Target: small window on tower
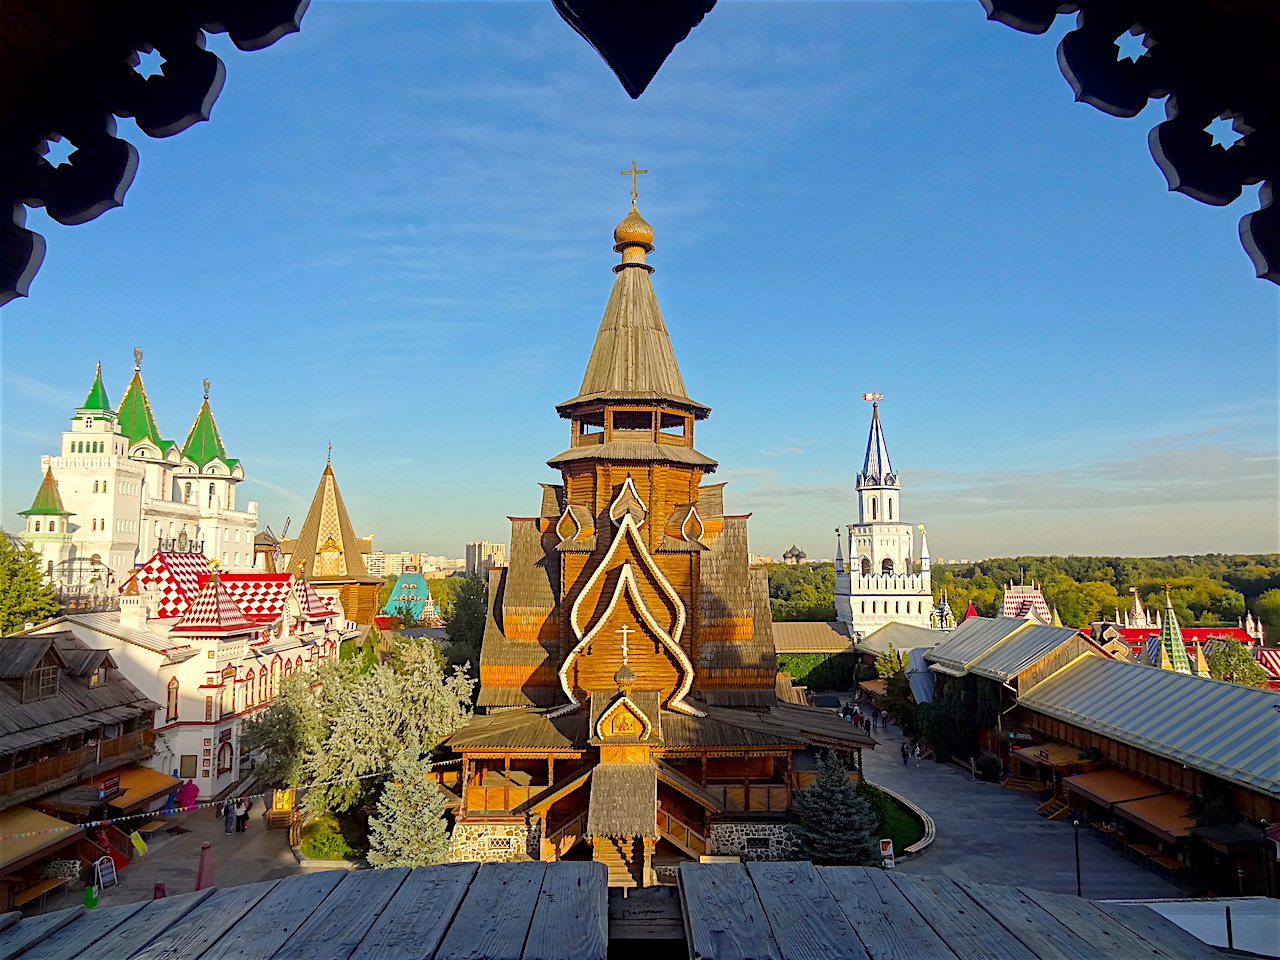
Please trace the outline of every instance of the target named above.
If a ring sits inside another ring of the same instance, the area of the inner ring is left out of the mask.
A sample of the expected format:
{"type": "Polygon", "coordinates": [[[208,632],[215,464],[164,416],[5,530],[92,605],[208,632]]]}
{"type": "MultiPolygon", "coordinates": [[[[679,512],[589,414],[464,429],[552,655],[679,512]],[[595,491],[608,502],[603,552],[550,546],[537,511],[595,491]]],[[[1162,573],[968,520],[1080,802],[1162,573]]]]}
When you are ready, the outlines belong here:
{"type": "Polygon", "coordinates": [[[887,519],[891,521],[893,520],[893,501],[891,496],[887,501],[887,519]]]}
{"type": "Polygon", "coordinates": [[[861,561],[861,574],[864,576],[870,576],[872,572],[872,564],[869,558],[864,557],[861,561]]]}
{"type": "Polygon", "coordinates": [[[874,520],[878,519],[878,503],[877,499],[873,497],[870,502],[871,510],[871,519],[874,520]]]}
{"type": "Polygon", "coordinates": [[[35,532],[41,532],[41,521],[37,520],[34,528],[35,532]]]}
{"type": "Polygon", "coordinates": [[[584,414],[577,419],[579,435],[585,435],[603,432],[604,424],[604,416],[603,412],[597,412],[584,414]]]}
{"type": "Polygon", "coordinates": [[[674,436],[685,436],[687,427],[687,418],[680,415],[668,413],[662,413],[660,420],[660,430],[664,433],[674,436]]]}
{"type": "Polygon", "coordinates": [[[893,574],[894,570],[894,561],[890,558],[886,558],[882,561],[881,568],[881,573],[887,575],[893,574]]]}

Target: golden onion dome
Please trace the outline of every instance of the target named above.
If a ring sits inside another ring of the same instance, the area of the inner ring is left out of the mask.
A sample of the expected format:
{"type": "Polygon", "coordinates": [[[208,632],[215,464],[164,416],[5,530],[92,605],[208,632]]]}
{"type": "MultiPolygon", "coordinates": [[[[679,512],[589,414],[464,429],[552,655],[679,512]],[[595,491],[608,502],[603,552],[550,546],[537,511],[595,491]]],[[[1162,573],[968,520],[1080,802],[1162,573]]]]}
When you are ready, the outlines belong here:
{"type": "Polygon", "coordinates": [[[615,245],[638,243],[652,247],[654,237],[653,228],[638,212],[636,207],[632,206],[631,210],[615,228],[614,235],[615,245]]]}

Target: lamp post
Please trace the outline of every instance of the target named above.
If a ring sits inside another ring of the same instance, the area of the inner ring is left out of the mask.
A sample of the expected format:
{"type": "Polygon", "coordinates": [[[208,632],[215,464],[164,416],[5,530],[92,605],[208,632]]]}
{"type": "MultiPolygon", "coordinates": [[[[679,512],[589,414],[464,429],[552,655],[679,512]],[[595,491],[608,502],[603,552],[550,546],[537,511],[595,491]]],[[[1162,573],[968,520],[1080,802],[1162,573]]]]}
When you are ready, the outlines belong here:
{"type": "Polygon", "coordinates": [[[1078,819],[1073,821],[1074,846],[1077,896],[1082,896],[1081,872],[1079,838],[1079,829],[1080,823],[1078,819]]]}

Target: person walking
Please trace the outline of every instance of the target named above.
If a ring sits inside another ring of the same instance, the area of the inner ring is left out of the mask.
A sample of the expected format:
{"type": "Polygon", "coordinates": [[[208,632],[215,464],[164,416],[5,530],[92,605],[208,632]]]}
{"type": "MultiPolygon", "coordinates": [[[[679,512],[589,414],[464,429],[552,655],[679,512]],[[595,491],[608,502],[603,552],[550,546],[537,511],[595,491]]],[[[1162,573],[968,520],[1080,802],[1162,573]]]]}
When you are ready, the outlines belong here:
{"type": "Polygon", "coordinates": [[[863,731],[866,735],[870,736],[872,727],[872,722],[871,718],[867,717],[863,719],[862,727],[863,731]]]}
{"type": "Polygon", "coordinates": [[[220,809],[220,814],[224,822],[224,829],[226,834],[230,835],[233,831],[235,824],[235,813],[234,804],[229,800],[225,800],[220,809]]]}
{"type": "Polygon", "coordinates": [[[233,806],[235,821],[235,833],[244,833],[247,818],[247,812],[245,808],[243,800],[237,799],[233,806]]]}
{"type": "Polygon", "coordinates": [[[918,769],[920,766],[922,751],[919,743],[917,742],[914,748],[913,754],[915,759],[915,765],[918,769]]]}
{"type": "Polygon", "coordinates": [[[900,751],[903,764],[905,768],[908,764],[909,754],[909,750],[905,740],[901,745],[900,751]]]}

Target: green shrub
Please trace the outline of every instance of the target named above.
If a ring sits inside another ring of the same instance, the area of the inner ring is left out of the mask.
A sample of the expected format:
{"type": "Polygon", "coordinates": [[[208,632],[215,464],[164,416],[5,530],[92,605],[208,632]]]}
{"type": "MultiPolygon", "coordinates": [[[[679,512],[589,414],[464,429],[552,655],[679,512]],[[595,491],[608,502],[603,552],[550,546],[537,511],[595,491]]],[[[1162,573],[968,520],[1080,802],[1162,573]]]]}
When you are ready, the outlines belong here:
{"type": "Polygon", "coordinates": [[[366,844],[357,818],[326,813],[303,827],[301,849],[304,856],[311,859],[348,860],[362,857],[366,851],[366,844]]]}

